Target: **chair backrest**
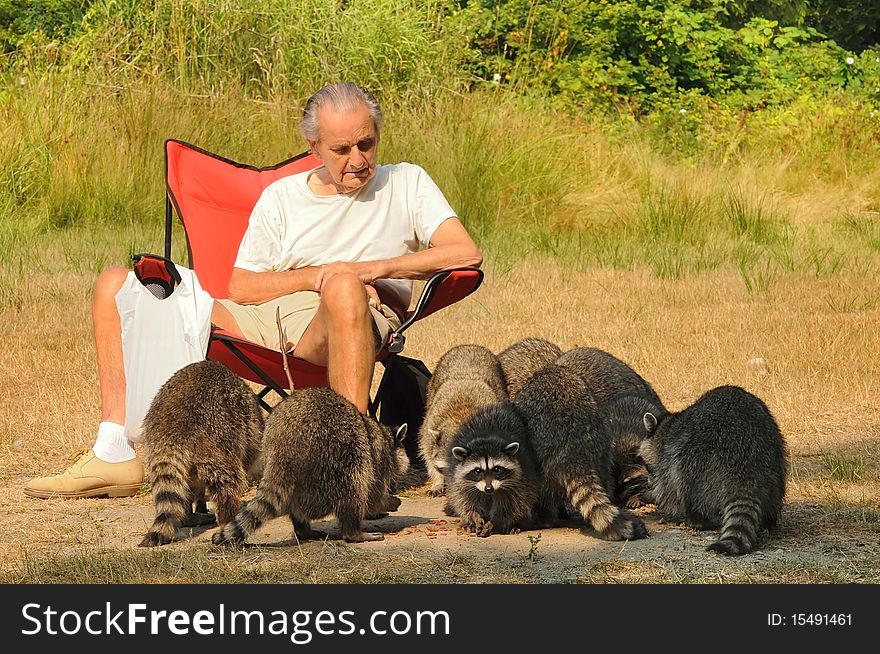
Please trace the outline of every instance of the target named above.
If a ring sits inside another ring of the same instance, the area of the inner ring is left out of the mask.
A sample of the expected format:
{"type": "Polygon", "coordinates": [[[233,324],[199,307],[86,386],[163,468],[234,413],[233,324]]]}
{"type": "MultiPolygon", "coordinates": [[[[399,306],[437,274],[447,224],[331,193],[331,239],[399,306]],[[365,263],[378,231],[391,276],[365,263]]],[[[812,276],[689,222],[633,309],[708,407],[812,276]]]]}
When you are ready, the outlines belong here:
{"type": "MultiPolygon", "coordinates": [[[[228,296],[228,281],[253,207],[266,187],[280,178],[317,167],[321,162],[313,155],[307,152],[272,166],[260,168],[243,164],[221,157],[179,140],[170,139],[165,142],[166,166],[166,190],[168,199],[184,226],[192,266],[202,287],[216,300],[228,296]]],[[[170,235],[170,225],[166,225],[166,233],[170,235]]],[[[171,220],[170,212],[165,218],[171,220]]]]}

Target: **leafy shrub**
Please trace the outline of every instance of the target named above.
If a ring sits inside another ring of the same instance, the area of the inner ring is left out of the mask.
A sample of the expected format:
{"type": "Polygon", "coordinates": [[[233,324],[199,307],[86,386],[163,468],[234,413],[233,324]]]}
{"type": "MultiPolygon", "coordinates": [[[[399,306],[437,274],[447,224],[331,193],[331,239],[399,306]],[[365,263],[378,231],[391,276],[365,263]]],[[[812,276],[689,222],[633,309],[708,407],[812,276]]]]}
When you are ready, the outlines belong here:
{"type": "MultiPolygon", "coordinates": [[[[745,16],[744,8],[726,0],[637,0],[630,2],[567,0],[471,0],[454,4],[449,17],[461,34],[470,34],[468,63],[474,75],[487,81],[509,83],[522,89],[541,85],[563,104],[578,103],[642,116],[652,111],[721,103],[738,110],[752,110],[787,102],[803,93],[864,87],[878,73],[861,64],[867,57],[855,57],[808,25],[785,25],[781,21],[760,16],[745,16]]],[[[779,2],[776,14],[787,15],[779,2]]]]}
{"type": "Polygon", "coordinates": [[[63,39],[76,31],[91,0],[0,0],[0,47],[5,53],[13,52],[29,41],[40,40],[63,39]]]}

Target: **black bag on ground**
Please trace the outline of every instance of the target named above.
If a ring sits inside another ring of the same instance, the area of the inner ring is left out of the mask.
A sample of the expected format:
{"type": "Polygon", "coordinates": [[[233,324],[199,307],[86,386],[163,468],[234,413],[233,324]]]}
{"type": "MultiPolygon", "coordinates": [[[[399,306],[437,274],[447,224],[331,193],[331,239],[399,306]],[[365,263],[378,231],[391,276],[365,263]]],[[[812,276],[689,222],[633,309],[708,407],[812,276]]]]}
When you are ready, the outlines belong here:
{"type": "Polygon", "coordinates": [[[405,442],[405,448],[412,467],[418,469],[425,469],[425,463],[419,452],[418,435],[425,413],[426,404],[425,400],[428,382],[432,374],[422,361],[399,355],[394,355],[384,362],[385,368],[380,389],[378,420],[384,425],[395,426],[407,422],[408,428],[405,442]]]}

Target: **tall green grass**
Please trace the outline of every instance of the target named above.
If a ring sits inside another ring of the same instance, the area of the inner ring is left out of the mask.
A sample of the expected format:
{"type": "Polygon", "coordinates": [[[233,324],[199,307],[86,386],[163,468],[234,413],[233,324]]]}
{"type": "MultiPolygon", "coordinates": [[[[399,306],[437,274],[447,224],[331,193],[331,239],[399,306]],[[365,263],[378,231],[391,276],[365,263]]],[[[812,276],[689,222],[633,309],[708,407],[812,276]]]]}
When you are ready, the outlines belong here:
{"type": "Polygon", "coordinates": [[[338,0],[251,0],[245,4],[237,0],[97,0],[91,3],[81,24],[72,37],[63,41],[37,41],[17,56],[23,66],[35,69],[60,68],[64,73],[82,75],[110,90],[143,78],[166,79],[180,92],[204,95],[243,95],[268,101],[303,99],[329,80],[352,79],[381,92],[399,96],[430,89],[457,83],[457,64],[450,43],[443,39],[440,19],[443,8],[439,0],[353,0],[345,3],[338,0]]]}
{"type": "MultiPolygon", "coordinates": [[[[847,270],[863,275],[876,273],[880,239],[880,127],[860,103],[836,96],[727,122],[723,116],[682,116],[679,123],[610,124],[606,118],[553,108],[541,95],[519,95],[499,86],[464,91],[464,80],[456,78],[455,44],[444,36],[437,3],[411,0],[358,0],[341,5],[334,0],[258,0],[244,9],[234,2],[165,0],[117,2],[93,2],[82,29],[65,44],[42,44],[24,52],[0,83],[0,270],[5,280],[0,309],[20,307],[28,298],[24,282],[33,271],[50,274],[69,269],[88,277],[107,265],[125,265],[131,251],[161,251],[164,194],[162,141],[173,136],[246,163],[268,165],[304,150],[296,125],[304,99],[324,82],[341,79],[359,80],[380,94],[387,116],[380,152],[382,161],[408,160],[423,165],[436,180],[484,250],[502,268],[525,257],[550,257],[576,268],[646,269],[663,278],[676,279],[725,267],[739,272],[746,290],[757,295],[770,290],[782,274],[830,275],[847,270]]],[[[183,260],[183,243],[178,233],[174,253],[183,260]]]]}
{"type": "MultiPolygon", "coordinates": [[[[749,293],[765,293],[782,274],[803,273],[822,277],[850,268],[865,274],[875,269],[880,235],[872,218],[878,191],[867,183],[877,175],[876,158],[861,161],[865,174],[853,174],[837,189],[830,182],[790,194],[779,187],[799,185],[801,175],[817,176],[817,171],[791,171],[791,158],[741,158],[736,163],[720,164],[708,157],[696,163],[665,155],[652,141],[615,138],[587,122],[544,111],[539,102],[495,91],[388,103],[381,153],[383,161],[409,160],[423,165],[437,181],[481,246],[502,266],[529,256],[553,257],[576,267],[646,268],[662,278],[676,279],[729,265],[739,272],[749,293]]],[[[2,241],[0,264],[13,281],[25,260],[28,268],[68,266],[85,274],[107,264],[124,265],[130,251],[161,250],[164,190],[162,142],[173,136],[248,163],[266,165],[305,149],[297,133],[298,107],[291,102],[268,103],[238,96],[206,99],[187,96],[162,80],[134,82],[114,93],[56,74],[8,89],[1,105],[7,120],[0,129],[2,241]]],[[[178,240],[175,251],[182,258],[182,243],[178,240]]]]}

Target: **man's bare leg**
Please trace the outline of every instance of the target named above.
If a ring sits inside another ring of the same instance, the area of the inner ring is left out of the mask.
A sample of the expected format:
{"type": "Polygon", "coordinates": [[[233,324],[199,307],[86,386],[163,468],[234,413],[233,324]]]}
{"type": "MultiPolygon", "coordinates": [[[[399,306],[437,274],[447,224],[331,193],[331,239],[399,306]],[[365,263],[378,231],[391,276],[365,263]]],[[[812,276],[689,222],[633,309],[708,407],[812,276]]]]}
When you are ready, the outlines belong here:
{"type": "Polygon", "coordinates": [[[212,324],[225,330],[236,336],[243,338],[244,337],[235,319],[232,315],[223,305],[218,302],[214,302],[212,311],[211,320],[212,324]]]}
{"type": "Polygon", "coordinates": [[[134,495],[143,483],[143,468],[124,432],[126,390],[122,349],[120,320],[114,297],[124,283],[129,270],[112,267],[102,272],[96,281],[92,304],[93,330],[95,340],[102,409],[102,421],[98,429],[98,436],[92,449],[81,457],[62,474],[32,479],[24,489],[26,495],[39,498],[60,497],[68,498],[134,495]]]}
{"type": "Polygon", "coordinates": [[[93,330],[95,341],[97,366],[102,408],[102,420],[124,425],[125,417],[125,394],[126,388],[122,348],[120,318],[115,301],[115,296],[122,286],[129,271],[121,268],[111,268],[103,271],[97,279],[92,303],[93,330]]]}
{"type": "Polygon", "coordinates": [[[327,367],[330,387],[355,405],[361,413],[366,414],[369,406],[369,395],[375,361],[375,342],[373,332],[373,320],[368,303],[368,298],[364,285],[357,276],[350,274],[338,274],[329,279],[323,286],[318,311],[296,346],[295,355],[312,363],[327,367]]]}

